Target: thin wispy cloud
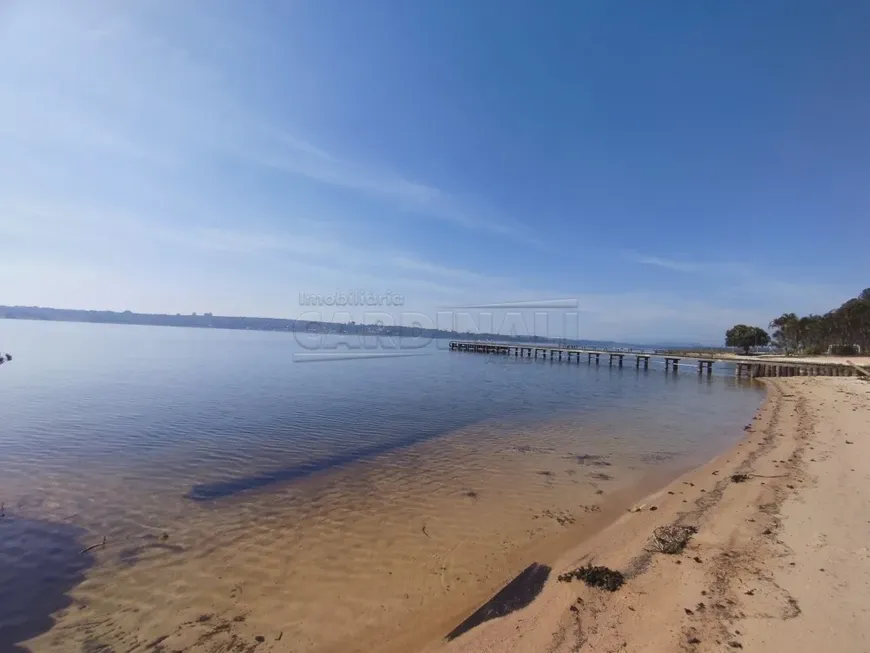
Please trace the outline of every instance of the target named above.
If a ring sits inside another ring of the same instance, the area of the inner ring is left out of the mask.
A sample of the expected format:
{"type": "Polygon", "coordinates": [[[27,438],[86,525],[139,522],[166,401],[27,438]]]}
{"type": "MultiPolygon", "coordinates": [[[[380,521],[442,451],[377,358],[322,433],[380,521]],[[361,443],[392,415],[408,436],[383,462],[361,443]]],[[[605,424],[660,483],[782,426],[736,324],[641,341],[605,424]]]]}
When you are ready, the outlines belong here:
{"type": "Polygon", "coordinates": [[[466,198],[391,170],[384,163],[351,161],[265,119],[247,99],[226,85],[220,75],[190,51],[150,32],[123,14],[123,7],[103,5],[104,15],[58,8],[49,30],[54,42],[46,52],[24,42],[28,31],[38,29],[37,17],[50,10],[18,6],[14,23],[21,30],[21,47],[4,54],[28,64],[29,72],[14,68],[0,91],[0,136],[21,146],[51,148],[79,158],[90,151],[150,165],[155,173],[178,174],[178,166],[197,164],[216,153],[236,159],[240,164],[255,166],[367,196],[405,213],[443,222],[464,229],[484,231],[505,236],[518,236],[520,224],[488,206],[485,200],[466,198]]]}
{"type": "Polygon", "coordinates": [[[280,133],[258,152],[247,146],[240,153],[256,164],[291,175],[302,177],[324,184],[360,193],[389,202],[407,212],[415,213],[471,230],[479,230],[512,237],[520,237],[525,230],[513,219],[500,215],[480,201],[462,198],[433,186],[408,179],[398,174],[383,170],[372,164],[364,165],[340,158],[311,143],[286,133],[280,133]]]}
{"type": "Polygon", "coordinates": [[[754,304],[759,302],[776,310],[794,310],[788,307],[799,306],[806,312],[825,311],[854,295],[854,290],[838,284],[820,283],[814,279],[769,269],[762,269],[750,262],[713,260],[704,262],[676,259],[633,253],[627,253],[628,259],[639,265],[651,266],[689,275],[694,279],[701,279],[713,285],[707,293],[754,304]]]}
{"type": "Polygon", "coordinates": [[[698,271],[700,266],[695,263],[680,261],[654,256],[635,255],[631,258],[635,263],[681,272],[693,272],[698,271]]]}
{"type": "Polygon", "coordinates": [[[438,264],[405,255],[392,257],[391,263],[401,269],[406,271],[422,273],[459,282],[492,285],[497,284],[507,286],[515,284],[513,280],[496,276],[438,264]]]}

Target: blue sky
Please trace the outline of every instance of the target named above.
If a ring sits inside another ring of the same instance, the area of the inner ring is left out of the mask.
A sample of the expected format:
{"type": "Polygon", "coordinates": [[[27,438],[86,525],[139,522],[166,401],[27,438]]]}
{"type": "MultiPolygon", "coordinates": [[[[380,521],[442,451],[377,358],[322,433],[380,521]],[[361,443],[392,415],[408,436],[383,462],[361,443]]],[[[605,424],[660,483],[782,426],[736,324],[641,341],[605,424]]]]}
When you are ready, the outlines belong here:
{"type": "Polygon", "coordinates": [[[303,313],[297,296],[352,288],[404,294],[406,310],[429,314],[448,306],[576,297],[582,337],[635,340],[680,339],[721,342],[723,330],[737,321],[765,324],[780,312],[826,311],[867,286],[870,189],[870,4],[860,2],[653,3],[365,0],[52,2],[0,2],[0,303],[122,310],[292,317],[303,313]]]}

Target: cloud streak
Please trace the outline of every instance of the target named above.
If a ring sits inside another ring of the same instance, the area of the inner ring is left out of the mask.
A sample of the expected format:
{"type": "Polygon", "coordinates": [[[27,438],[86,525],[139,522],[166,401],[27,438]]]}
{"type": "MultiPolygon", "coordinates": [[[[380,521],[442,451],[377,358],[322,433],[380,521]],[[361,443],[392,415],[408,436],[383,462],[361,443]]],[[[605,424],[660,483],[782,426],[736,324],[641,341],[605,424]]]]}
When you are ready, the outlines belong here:
{"type": "Polygon", "coordinates": [[[388,164],[355,162],[334,154],[281,125],[266,120],[243,94],[189,49],[178,46],[123,11],[123,5],[97,3],[99,11],[75,10],[60,4],[51,9],[22,3],[15,6],[11,41],[0,48],[4,60],[21,62],[0,73],[0,137],[9,144],[53,150],[91,164],[95,155],[118,158],[127,165],[148,166],[153,174],[168,175],[165,184],[180,172],[197,172],[195,167],[220,155],[234,162],[370,197],[402,215],[426,218],[465,230],[483,231],[507,237],[520,237],[522,225],[487,205],[486,200],[463,197],[389,169],[388,164]],[[51,47],[35,46],[45,42],[42,25],[47,25],[51,47]]]}
{"type": "Polygon", "coordinates": [[[699,268],[698,264],[674,260],[655,256],[634,255],[630,258],[636,263],[675,271],[688,273],[697,271],[699,268]]]}
{"type": "Polygon", "coordinates": [[[480,201],[462,198],[433,186],[408,179],[401,175],[379,169],[378,166],[357,164],[332,155],[316,145],[283,132],[275,134],[259,152],[247,146],[239,152],[252,162],[288,175],[303,177],[319,183],[364,194],[388,202],[403,211],[430,217],[466,229],[484,231],[508,237],[521,237],[524,231],[516,221],[501,215],[480,201]]]}

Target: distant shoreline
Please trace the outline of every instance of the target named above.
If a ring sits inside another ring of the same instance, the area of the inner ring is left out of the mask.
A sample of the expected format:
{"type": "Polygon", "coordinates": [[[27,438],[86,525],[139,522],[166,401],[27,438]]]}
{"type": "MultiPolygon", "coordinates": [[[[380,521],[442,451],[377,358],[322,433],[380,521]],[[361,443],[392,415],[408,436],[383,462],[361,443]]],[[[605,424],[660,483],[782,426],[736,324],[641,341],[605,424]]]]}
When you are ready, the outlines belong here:
{"type": "Polygon", "coordinates": [[[472,333],[396,325],[388,325],[299,320],[283,318],[220,316],[209,313],[199,314],[161,314],[73,309],[27,306],[0,306],[0,319],[147,326],[158,326],[295,333],[383,336],[438,339],[477,339],[492,340],[497,339],[502,342],[546,343],[561,342],[565,344],[591,346],[602,348],[629,345],[633,346],[667,348],[672,347],[693,347],[704,349],[698,345],[676,345],[629,343],[604,340],[558,339],[524,335],[513,336],[489,333],[472,333]]]}

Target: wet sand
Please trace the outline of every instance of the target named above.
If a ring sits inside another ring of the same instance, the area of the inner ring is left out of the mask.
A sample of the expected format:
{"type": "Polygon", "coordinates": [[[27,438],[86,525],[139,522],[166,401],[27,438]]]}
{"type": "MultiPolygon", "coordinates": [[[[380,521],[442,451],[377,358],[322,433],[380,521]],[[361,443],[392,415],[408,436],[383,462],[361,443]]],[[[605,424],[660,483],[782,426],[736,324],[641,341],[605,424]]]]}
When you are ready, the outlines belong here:
{"type": "Polygon", "coordinates": [[[854,378],[792,378],[768,380],[769,396],[740,443],[712,461],[688,473],[640,502],[641,511],[624,513],[613,525],[575,547],[558,561],[538,597],[529,606],[480,625],[452,641],[433,641],[425,651],[462,652],[685,651],[694,652],[737,650],[814,652],[821,651],[861,652],[870,650],[870,568],[870,522],[866,513],[870,500],[870,384],[854,378]],[[625,585],[612,593],[576,582],[560,582],[556,576],[588,562],[624,572],[625,585]],[[681,554],[655,553],[649,539],[655,528],[672,524],[688,525],[698,529],[681,554]]]}

